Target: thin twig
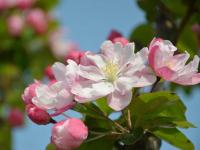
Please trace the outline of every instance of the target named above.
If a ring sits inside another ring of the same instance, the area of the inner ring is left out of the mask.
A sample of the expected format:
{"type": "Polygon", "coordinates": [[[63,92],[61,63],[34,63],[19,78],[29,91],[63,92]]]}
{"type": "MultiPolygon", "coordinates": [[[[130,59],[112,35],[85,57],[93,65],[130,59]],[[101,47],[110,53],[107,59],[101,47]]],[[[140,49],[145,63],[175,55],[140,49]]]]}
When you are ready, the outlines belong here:
{"type": "Polygon", "coordinates": [[[150,92],[151,93],[155,90],[157,85],[161,79],[161,78],[158,77],[155,83],[153,84],[151,89],[150,92]]]}
{"type": "Polygon", "coordinates": [[[128,109],[127,113],[128,119],[128,125],[130,129],[132,129],[132,125],[131,118],[130,110],[128,109]]]}

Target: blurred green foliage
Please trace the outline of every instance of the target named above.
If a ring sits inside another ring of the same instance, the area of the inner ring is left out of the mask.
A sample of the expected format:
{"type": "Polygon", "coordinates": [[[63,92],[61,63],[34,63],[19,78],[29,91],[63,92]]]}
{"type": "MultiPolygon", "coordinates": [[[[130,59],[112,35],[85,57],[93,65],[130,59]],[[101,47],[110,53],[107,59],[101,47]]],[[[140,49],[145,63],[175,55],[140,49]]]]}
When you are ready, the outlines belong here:
{"type": "Polygon", "coordinates": [[[49,41],[51,34],[58,29],[59,25],[57,21],[51,16],[51,19],[48,19],[46,31],[42,33],[38,33],[30,26],[26,23],[23,29],[19,35],[15,36],[9,33],[8,18],[14,15],[21,16],[24,20],[26,17],[28,12],[34,9],[39,9],[43,11],[47,18],[50,14],[50,13],[54,7],[58,4],[59,0],[38,0],[30,7],[25,9],[21,9],[17,7],[8,8],[1,10],[0,17],[0,81],[0,135],[0,149],[5,150],[11,150],[12,146],[11,127],[8,121],[8,117],[9,111],[13,108],[17,108],[24,111],[24,104],[22,103],[21,96],[25,87],[35,78],[43,78],[44,69],[47,65],[51,64],[55,59],[51,51],[51,47],[49,41]]]}

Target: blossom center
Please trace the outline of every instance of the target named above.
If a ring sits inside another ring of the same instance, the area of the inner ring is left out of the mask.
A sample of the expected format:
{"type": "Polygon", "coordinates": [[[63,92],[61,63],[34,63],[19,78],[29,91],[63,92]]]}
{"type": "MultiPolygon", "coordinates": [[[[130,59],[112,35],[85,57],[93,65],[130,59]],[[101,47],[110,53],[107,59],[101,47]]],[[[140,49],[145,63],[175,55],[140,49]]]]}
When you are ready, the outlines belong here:
{"type": "Polygon", "coordinates": [[[102,70],[106,77],[109,82],[112,82],[116,80],[117,79],[118,71],[119,69],[118,64],[117,64],[112,61],[108,61],[104,67],[103,66],[102,70]]]}

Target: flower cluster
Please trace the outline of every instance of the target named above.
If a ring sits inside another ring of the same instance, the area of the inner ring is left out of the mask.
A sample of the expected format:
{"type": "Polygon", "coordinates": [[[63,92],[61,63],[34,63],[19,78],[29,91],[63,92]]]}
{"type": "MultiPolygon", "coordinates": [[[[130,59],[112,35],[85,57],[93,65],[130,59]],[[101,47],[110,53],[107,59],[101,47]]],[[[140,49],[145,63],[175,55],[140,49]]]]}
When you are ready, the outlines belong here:
{"type": "Polygon", "coordinates": [[[48,27],[48,24],[50,19],[49,15],[45,11],[38,7],[36,7],[37,4],[39,0],[0,0],[0,9],[3,13],[4,11],[6,15],[3,16],[4,17],[6,16],[7,22],[6,20],[7,24],[8,31],[10,35],[15,37],[17,36],[21,36],[25,30],[28,28],[32,28],[37,34],[41,34],[46,32],[48,27]],[[17,11],[11,11],[12,9],[17,11]]]}
{"type": "MultiPolygon", "coordinates": [[[[82,53],[77,52],[67,58],[67,64],[64,64],[57,62],[51,66],[51,76],[53,75],[54,79],[47,85],[37,81],[24,90],[23,99],[26,105],[29,117],[36,123],[39,124],[56,123],[51,117],[58,115],[71,108],[78,103],[85,103],[96,100],[103,97],[107,97],[107,103],[114,111],[120,111],[129,105],[132,99],[132,89],[142,87],[153,85],[157,81],[161,79],[183,85],[192,85],[200,83],[200,74],[198,71],[199,57],[195,56],[191,62],[187,63],[189,56],[187,52],[183,54],[176,54],[177,48],[169,41],[158,38],[153,39],[148,48],[146,47],[135,53],[135,47],[134,43],[130,43],[124,38],[117,34],[118,38],[108,37],[111,39],[101,44],[100,53],[96,54],[89,51],[82,53]],[[47,111],[52,110],[55,112],[49,115],[47,111]]],[[[88,130],[81,120],[73,118],[62,121],[55,124],[52,130],[52,142],[59,150],[68,150],[76,148],[87,138],[88,130]]]]}

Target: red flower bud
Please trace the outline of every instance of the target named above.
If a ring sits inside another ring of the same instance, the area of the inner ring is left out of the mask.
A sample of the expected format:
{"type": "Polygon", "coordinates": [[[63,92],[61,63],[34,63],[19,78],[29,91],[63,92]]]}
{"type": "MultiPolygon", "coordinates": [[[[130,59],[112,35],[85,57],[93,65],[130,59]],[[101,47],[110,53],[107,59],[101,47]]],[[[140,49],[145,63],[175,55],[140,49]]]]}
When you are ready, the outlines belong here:
{"type": "Polygon", "coordinates": [[[30,104],[26,106],[26,110],[30,119],[35,123],[39,125],[45,125],[51,122],[52,122],[50,115],[44,110],[41,109],[35,106],[35,105],[30,104]]]}

